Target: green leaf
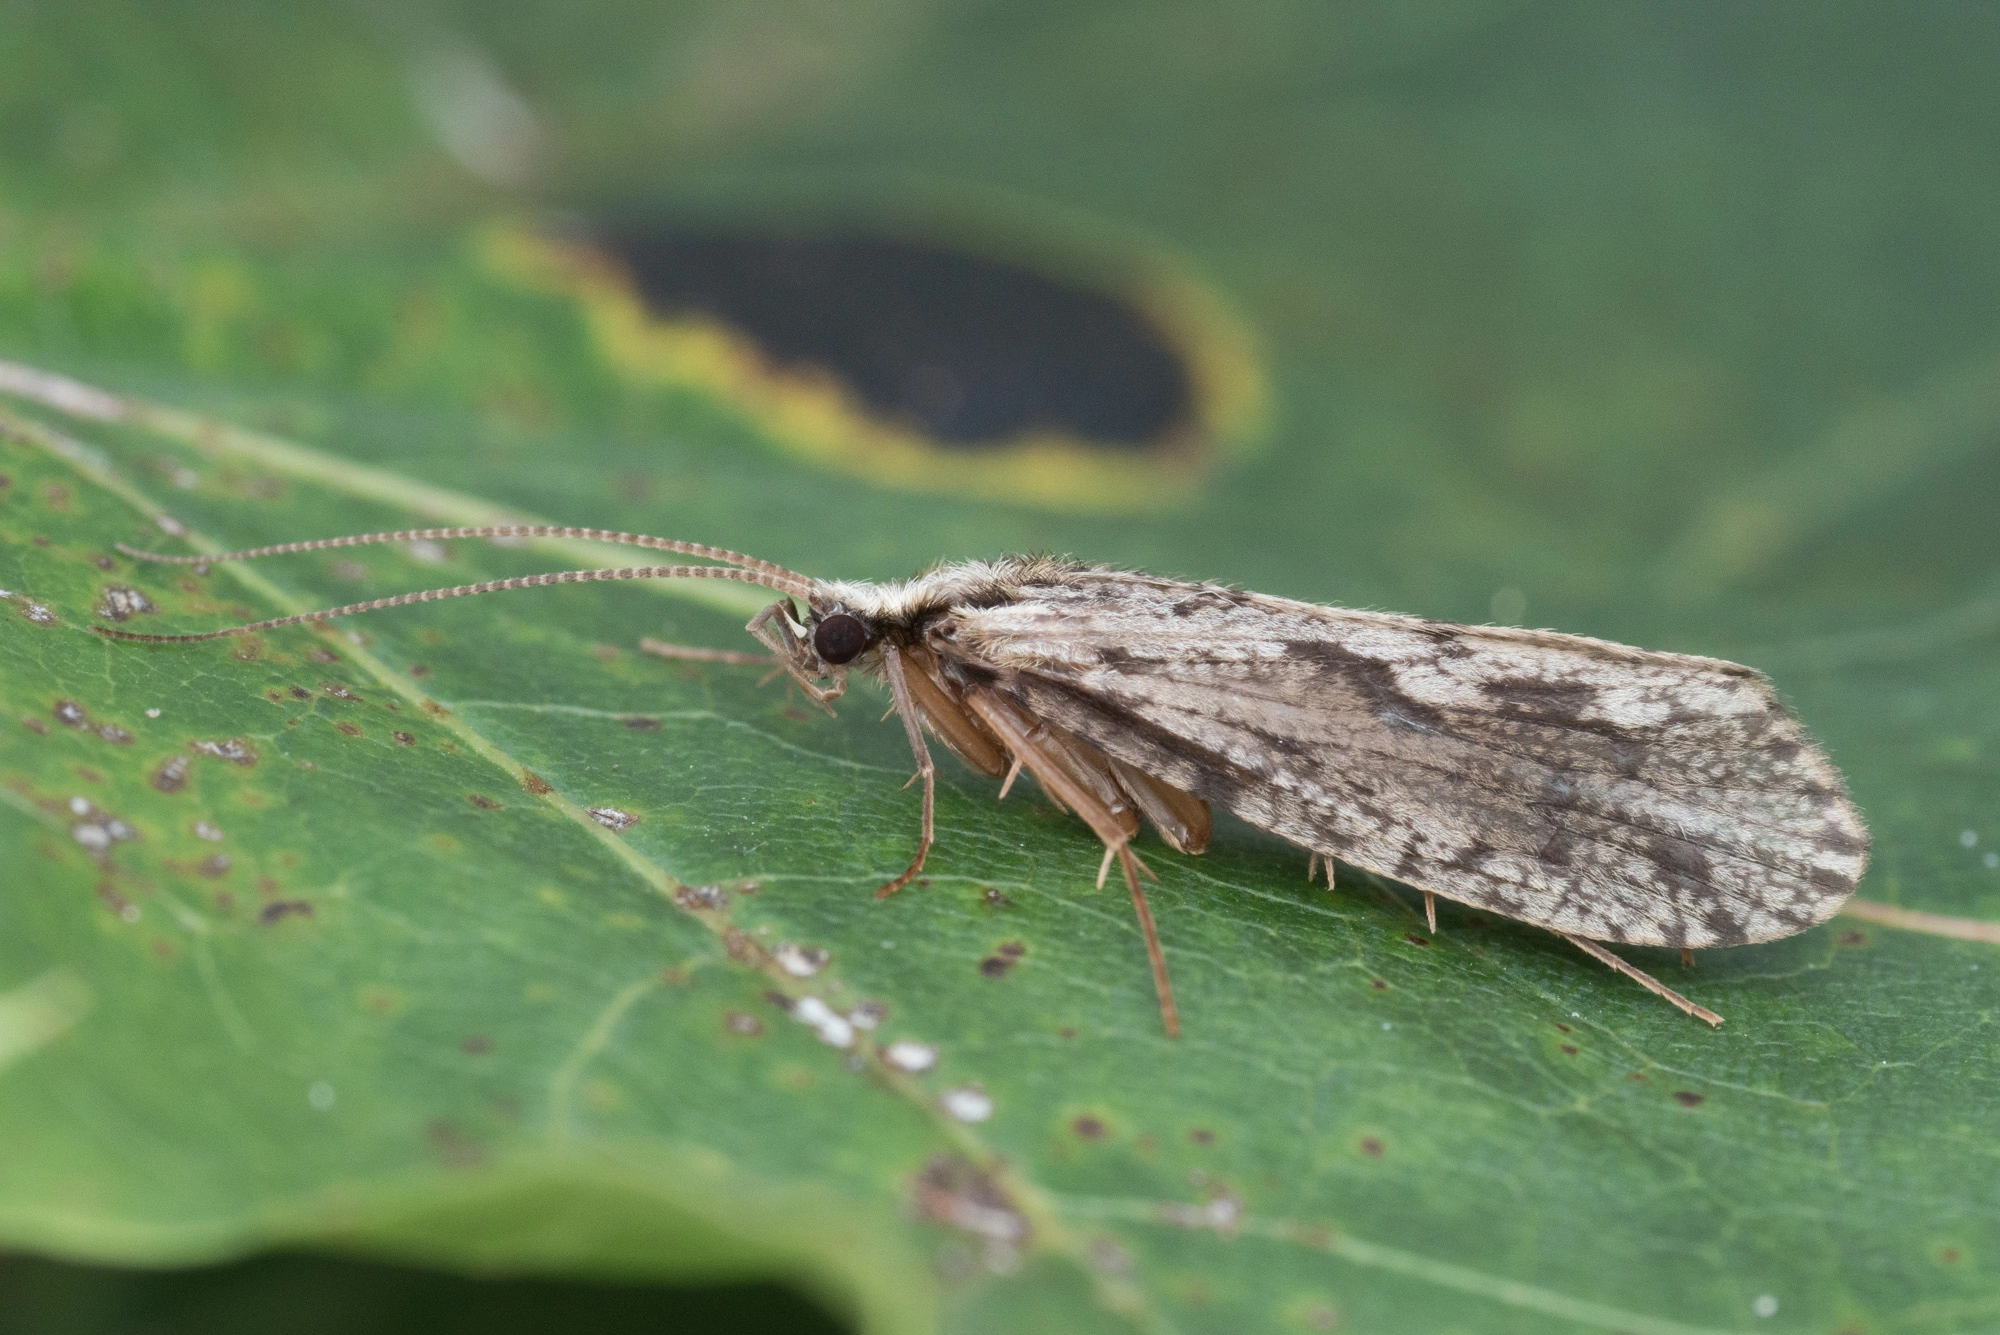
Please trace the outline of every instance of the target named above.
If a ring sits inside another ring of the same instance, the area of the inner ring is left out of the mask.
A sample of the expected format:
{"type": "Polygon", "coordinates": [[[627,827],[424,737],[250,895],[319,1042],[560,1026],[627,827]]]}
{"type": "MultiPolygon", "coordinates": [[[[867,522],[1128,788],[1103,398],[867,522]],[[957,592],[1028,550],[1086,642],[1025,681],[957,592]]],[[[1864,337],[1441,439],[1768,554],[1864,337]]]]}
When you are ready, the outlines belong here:
{"type": "Polygon", "coordinates": [[[0,430],[0,1241],[70,1257],[160,1265],[296,1244],[484,1269],[650,1278],[786,1277],[873,1330],[1976,1330],[1994,1319],[1991,1099],[2000,823],[1995,305],[1986,97],[1990,19],[1904,16],[1888,63],[1869,8],[1829,9],[1808,36],[1772,16],[1609,9],[1256,10],[1220,32],[1209,8],[1013,12],[1004,24],[862,6],[837,42],[809,24],[690,9],[663,35],[671,91],[621,21],[482,19],[465,38],[526,88],[564,158],[541,185],[564,207],[653,192],[670,150],[676,209],[855,199],[905,219],[924,179],[966,180],[967,207],[1102,262],[1087,214],[1201,272],[1257,336],[1275,410],[1269,431],[1169,508],[1094,517],[872,486],[782,451],[757,413],[693,384],[634,380],[572,299],[495,270],[486,241],[525,196],[438,183],[450,167],[399,102],[405,68],[348,13],[224,5],[171,35],[117,6],[38,12],[1,58],[0,430]],[[127,626],[164,632],[608,559],[572,544],[363,549],[197,571],[132,562],[115,543],[193,551],[504,516],[635,529],[731,545],[817,574],[889,578],[936,558],[1045,547],[1325,601],[1541,624],[1765,668],[1848,773],[1877,840],[1864,896],[1899,909],[1736,952],[1631,954],[1729,1019],[1713,1034],[1541,932],[1445,908],[1433,939],[1411,894],[1361,876],[1315,889],[1299,853],[1227,820],[1204,858],[1147,853],[1187,1036],[1165,1040],[1129,907],[1091,887],[1098,851],[1077,821],[946,762],[929,883],[875,902],[917,833],[907,748],[861,688],[829,719],[751,669],[667,664],[636,652],[641,636],[748,649],[731,589],[592,585],[509,594],[187,647],[113,643],[89,632],[114,585],[145,596],[127,626]],[[842,1048],[805,1000],[881,1020],[842,1048]],[[901,1070],[884,1055],[899,1040],[936,1049],[934,1069],[901,1070]],[[28,364],[119,391],[79,395],[28,364]]]}

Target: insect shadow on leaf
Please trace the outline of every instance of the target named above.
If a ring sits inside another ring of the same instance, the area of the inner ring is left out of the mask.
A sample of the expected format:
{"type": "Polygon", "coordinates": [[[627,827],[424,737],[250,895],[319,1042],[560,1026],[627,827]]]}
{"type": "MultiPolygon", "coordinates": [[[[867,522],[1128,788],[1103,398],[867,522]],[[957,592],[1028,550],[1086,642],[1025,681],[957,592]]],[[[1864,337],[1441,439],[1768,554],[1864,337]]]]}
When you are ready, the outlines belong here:
{"type": "Polygon", "coordinates": [[[772,666],[829,712],[856,670],[887,685],[922,781],[921,831],[913,859],[875,892],[886,898],[919,877],[934,839],[935,773],[925,731],[1007,790],[1023,769],[1103,842],[1097,885],[1119,864],[1146,944],[1166,1033],[1180,1033],[1171,983],[1132,844],[1145,819],[1175,852],[1198,855],[1210,842],[1212,802],[1332,863],[1336,859],[1417,886],[1434,921],[1436,895],[1543,926],[1697,1018],[1723,1021],[1602,946],[1599,941],[1691,948],[1745,944],[1793,935],[1829,918],[1850,896],[1867,863],[1868,836],[1837,772],[1755,670],[1718,660],[1649,651],[1556,632],[1468,626],[1328,607],[1043,556],[942,564],[903,582],[826,581],[710,545],[579,526],[515,525],[397,530],[192,557],[119,549],[136,558],[190,565],[394,542],[545,536],[625,544],[716,562],[560,571],[415,592],[205,632],[169,636],[93,626],[107,637],[161,643],[199,642],[435,600],[568,583],[666,578],[722,579],[761,585],[782,595],[747,623],[768,657],[648,643],[662,657],[772,666]]]}

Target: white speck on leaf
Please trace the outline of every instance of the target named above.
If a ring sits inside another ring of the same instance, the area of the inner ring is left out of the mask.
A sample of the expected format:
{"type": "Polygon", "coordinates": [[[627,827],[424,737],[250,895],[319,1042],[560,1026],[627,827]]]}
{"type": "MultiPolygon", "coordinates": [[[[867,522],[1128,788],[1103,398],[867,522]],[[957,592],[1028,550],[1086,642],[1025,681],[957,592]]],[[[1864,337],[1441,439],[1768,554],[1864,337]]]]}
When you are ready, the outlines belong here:
{"type": "Polygon", "coordinates": [[[1959,841],[1962,847],[1970,849],[1977,845],[1979,837],[1977,831],[1970,829],[1964,829],[1959,836],[1959,841]]]}
{"type": "Polygon", "coordinates": [[[965,1086],[946,1091],[941,1100],[946,1111],[959,1120],[970,1123],[983,1122],[992,1116],[995,1105],[990,1096],[977,1086],[965,1086]]]}
{"type": "Polygon", "coordinates": [[[907,1073],[915,1074],[930,1070],[937,1064],[938,1050],[932,1045],[912,1040],[899,1040],[886,1047],[883,1058],[891,1065],[907,1073]]]}
{"type": "Polygon", "coordinates": [[[636,815],[614,807],[589,807],[588,814],[601,825],[616,832],[621,832],[632,827],[639,819],[636,815]]]}
{"type": "Polygon", "coordinates": [[[69,808],[74,815],[85,816],[89,814],[92,808],[92,804],[87,798],[80,796],[73,796],[69,801],[69,808]]]}
{"type": "Polygon", "coordinates": [[[408,546],[409,554],[418,561],[430,564],[442,564],[448,559],[447,551],[441,544],[432,540],[424,539],[410,542],[408,546]]]}
{"type": "Polygon", "coordinates": [[[216,826],[206,821],[197,821],[193,828],[193,832],[197,837],[210,842],[220,842],[224,837],[223,832],[216,826]]]}
{"type": "Polygon", "coordinates": [[[1756,1316],[1763,1318],[1773,1317],[1779,1310],[1779,1303],[1777,1298],[1770,1294],[1764,1294],[1757,1297],[1752,1304],[1752,1309],[1756,1316]]]}
{"type": "Polygon", "coordinates": [[[160,717],[162,713],[161,709],[157,707],[145,709],[145,716],[152,719],[156,719],[160,717]]]}
{"type": "Polygon", "coordinates": [[[85,822],[72,827],[72,836],[75,841],[91,852],[100,852],[109,847],[113,841],[111,833],[99,824],[85,822]]]}
{"type": "Polygon", "coordinates": [[[807,996],[799,1000],[791,1010],[794,1018],[814,1029],[820,1040],[828,1045],[844,1049],[852,1046],[856,1033],[850,1022],[817,997],[807,996]]]}
{"type": "Polygon", "coordinates": [[[315,1111],[326,1111],[334,1105],[336,1095],[334,1087],[326,1080],[317,1080],[310,1085],[307,1092],[308,1103],[315,1111]]]}
{"type": "Polygon", "coordinates": [[[786,973],[794,977],[811,977],[825,968],[830,958],[829,952],[822,948],[801,946],[789,941],[782,941],[774,948],[773,955],[786,973]]]}
{"type": "Polygon", "coordinates": [[[162,515],[156,519],[156,524],[161,530],[171,536],[180,537],[185,536],[187,531],[184,525],[170,516],[162,515]]]}
{"type": "Polygon", "coordinates": [[[119,914],[121,920],[128,924],[135,924],[141,920],[142,914],[138,906],[131,904],[126,904],[120,909],[119,914]]]}

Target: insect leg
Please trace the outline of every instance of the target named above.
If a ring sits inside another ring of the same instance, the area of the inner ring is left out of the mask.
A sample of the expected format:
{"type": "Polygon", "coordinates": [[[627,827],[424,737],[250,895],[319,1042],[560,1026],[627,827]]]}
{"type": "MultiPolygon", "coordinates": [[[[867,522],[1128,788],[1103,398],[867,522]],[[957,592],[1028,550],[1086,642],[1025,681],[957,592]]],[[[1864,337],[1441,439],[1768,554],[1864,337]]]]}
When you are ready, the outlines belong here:
{"type": "Polygon", "coordinates": [[[1423,893],[1428,929],[1434,937],[1437,931],[1436,900],[1434,892],[1426,889],[1423,893]]]}
{"type": "Polygon", "coordinates": [[[793,617],[789,600],[781,600],[766,607],[746,624],[746,630],[773,652],[774,659],[800,686],[815,703],[832,716],[831,702],[843,695],[847,684],[844,673],[836,669],[832,686],[824,687],[819,685],[815,674],[826,670],[805,647],[805,631],[793,617]],[[779,628],[773,629],[772,622],[779,622],[779,628]]]}
{"type": "Polygon", "coordinates": [[[1558,932],[1560,936],[1615,970],[1624,974],[1685,1012],[1718,1028],[1724,1023],[1724,1018],[1718,1014],[1695,1004],[1613,953],[1598,943],[1582,937],[1558,932]]]}
{"type": "Polygon", "coordinates": [[[1694,964],[1694,958],[1692,949],[1685,946],[1681,948],[1681,960],[1683,968],[1692,968],[1694,964]]]}
{"type": "Polygon", "coordinates": [[[1116,813],[1098,799],[1047,744],[1032,737],[1030,727],[1010,704],[986,689],[967,690],[965,702],[969,710],[986,724],[1028,769],[1051,797],[1074,810],[1106,845],[1108,859],[1114,853],[1120,861],[1148,951],[1165,1030],[1169,1036],[1178,1038],[1180,1031],[1172,987],[1152,914],[1138,879],[1139,863],[1128,847],[1137,825],[1129,831],[1116,813]]]}
{"type": "Polygon", "coordinates": [[[919,847],[913,860],[902,873],[876,891],[876,899],[885,898],[904,887],[920,873],[934,838],[935,769],[922,734],[918,707],[912,697],[899,651],[893,643],[883,642],[882,658],[888,683],[918,766],[918,775],[923,781],[922,828],[919,847]]]}
{"type": "Polygon", "coordinates": [[[1309,851],[1309,859],[1307,879],[1309,883],[1313,882],[1317,877],[1320,854],[1316,851],[1309,851]]]}

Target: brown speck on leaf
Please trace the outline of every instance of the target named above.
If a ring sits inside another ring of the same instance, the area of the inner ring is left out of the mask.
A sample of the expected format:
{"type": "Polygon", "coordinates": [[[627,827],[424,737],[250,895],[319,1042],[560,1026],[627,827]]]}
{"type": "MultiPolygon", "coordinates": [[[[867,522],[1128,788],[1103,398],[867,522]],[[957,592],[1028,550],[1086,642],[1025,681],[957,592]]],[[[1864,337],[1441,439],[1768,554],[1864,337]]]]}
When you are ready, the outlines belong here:
{"type": "Polygon", "coordinates": [[[48,732],[47,725],[38,718],[31,716],[24,716],[21,721],[24,727],[36,734],[46,736],[48,732]]]}
{"type": "Polygon", "coordinates": [[[240,739],[229,739],[221,741],[194,741],[191,748],[201,754],[223,759],[240,766],[251,766],[256,764],[258,759],[256,752],[240,739]]]}
{"type": "Polygon", "coordinates": [[[315,646],[306,650],[306,657],[311,660],[323,664],[329,664],[341,662],[340,656],[332,651],[322,646],[315,646]]]}
{"type": "Polygon", "coordinates": [[[1945,1264],[1957,1264],[1962,1257],[1959,1248],[1946,1246],[1939,1251],[1939,1260],[1945,1264]]]}
{"type": "Polygon", "coordinates": [[[258,660],[261,654],[261,646],[258,642],[248,639],[237,640],[237,647],[231,651],[231,657],[243,662],[254,662],[258,660]]]}
{"type": "Polygon", "coordinates": [[[42,499],[53,509],[66,512],[70,508],[72,496],[70,489],[67,485],[59,482],[48,482],[42,488],[42,499]]]}
{"type": "Polygon", "coordinates": [[[217,853],[206,858],[197,866],[197,870],[202,876],[217,877],[225,875],[233,864],[229,855],[217,853]]]}
{"type": "Polygon", "coordinates": [[[694,887],[682,886],[674,891],[673,898],[680,907],[689,910],[720,910],[726,907],[729,901],[728,893],[716,885],[694,887]]]}
{"type": "Polygon", "coordinates": [[[74,772],[84,781],[95,784],[103,784],[106,780],[106,775],[88,766],[79,765],[74,767],[74,772]]]}
{"type": "Polygon", "coordinates": [[[741,1036],[754,1038],[762,1035],[764,1031],[763,1023],[754,1016],[744,1012],[732,1011],[727,1014],[724,1023],[727,1031],[741,1036]]]}
{"type": "Polygon", "coordinates": [[[407,746],[414,745],[416,739],[412,734],[401,731],[396,731],[391,734],[395,741],[402,745],[407,746]]]}
{"type": "Polygon", "coordinates": [[[49,547],[52,541],[44,535],[36,534],[31,539],[34,546],[44,548],[49,547]]]}
{"type": "Polygon", "coordinates": [[[1705,1096],[1691,1091],[1674,1091],[1672,1097],[1684,1107],[1691,1108],[1698,1106],[1705,1101],[1705,1096]]]}
{"type": "Polygon", "coordinates": [[[1844,947],[1856,947],[1866,945],[1867,939],[1865,932],[1855,931],[1843,931],[1836,937],[1836,945],[1844,947]]]}
{"type": "Polygon", "coordinates": [[[462,1039],[461,1048],[466,1054],[474,1056],[482,1056],[490,1054],[493,1049],[493,1043],[489,1037],[481,1034],[474,1034],[462,1039]]]}
{"type": "Polygon", "coordinates": [[[305,701],[313,699],[312,692],[302,687],[294,685],[289,688],[290,695],[296,700],[305,701]]]}
{"type": "Polygon", "coordinates": [[[1009,905],[1011,901],[995,887],[982,887],[980,892],[982,901],[988,908],[997,908],[1009,905]]]}
{"type": "Polygon", "coordinates": [[[984,977],[996,979],[1004,977],[1012,967],[1015,961],[995,955],[982,959],[979,965],[979,971],[984,977]]]}
{"type": "Polygon", "coordinates": [[[1073,1040],[1076,1036],[1076,1031],[1074,1027],[1064,1026],[1058,1029],[1058,1036],[1066,1040],[1073,1040]]]}
{"type": "Polygon", "coordinates": [[[226,890],[218,890],[213,897],[213,901],[217,910],[225,914],[232,914],[236,906],[236,898],[232,893],[226,890]]]}
{"type": "Polygon", "coordinates": [[[158,610],[143,592],[127,585],[110,585],[105,588],[95,609],[96,615],[107,620],[121,623],[131,619],[134,615],[154,613],[158,610]]]}
{"type": "Polygon", "coordinates": [[[1578,1055],[1579,1049],[1575,1046],[1567,1043],[1559,1045],[1561,1050],[1564,1054],[1572,1057],[1578,1055]]]}
{"type": "Polygon", "coordinates": [[[179,792],[186,786],[190,762],[186,755],[177,755],[168,759],[156,768],[150,779],[152,786],[162,793],[171,794],[179,792]]]}
{"type": "Polygon", "coordinates": [[[407,673],[410,677],[420,679],[430,676],[431,669],[426,664],[420,663],[411,663],[407,669],[407,673]]]}
{"type": "Polygon", "coordinates": [[[475,793],[468,795],[470,802],[474,805],[484,810],[495,810],[501,808],[501,803],[483,794],[475,793]]]}
{"type": "Polygon", "coordinates": [[[1102,1139],[1108,1132],[1108,1127],[1101,1119],[1088,1115],[1081,1115],[1072,1120],[1071,1129],[1078,1137],[1088,1140],[1102,1139]]]}
{"type": "Polygon", "coordinates": [[[99,554],[92,558],[93,562],[99,569],[108,571],[115,568],[116,563],[109,555],[99,554]]]}
{"type": "Polygon", "coordinates": [[[1189,1133],[1189,1139],[1193,1144],[1204,1147],[1212,1145],[1215,1139],[1213,1131],[1207,1128],[1194,1128],[1189,1133]]]}
{"type": "Polygon", "coordinates": [[[606,806],[588,808],[587,813],[603,827],[620,833],[639,823],[639,816],[621,809],[606,806]]]}
{"type": "Polygon", "coordinates": [[[545,795],[554,791],[553,786],[534,772],[524,770],[521,781],[522,787],[529,793],[536,796],[545,795]]]}
{"type": "Polygon", "coordinates": [[[259,912],[259,921],[265,924],[274,924],[288,917],[295,916],[311,918],[315,910],[309,901],[301,900],[278,900],[265,905],[259,912]]]}
{"type": "Polygon", "coordinates": [[[1413,933],[1408,933],[1405,939],[1413,945],[1420,947],[1428,947],[1431,943],[1429,939],[1413,933]]]}
{"type": "Polygon", "coordinates": [[[661,721],[655,718],[633,715],[624,717],[621,721],[626,728],[637,731],[658,731],[662,726],[661,721]]]}
{"type": "MultiPolygon", "coordinates": [[[[769,963],[769,954],[749,934],[735,928],[729,928],[724,935],[725,949],[732,959],[741,964],[753,967],[762,967],[769,963]]],[[[774,995],[783,996],[779,994],[766,993],[767,1000],[774,995]]],[[[789,1000],[784,1003],[789,1009],[789,1000]]]]}
{"type": "Polygon", "coordinates": [[[282,694],[274,688],[265,692],[265,697],[272,702],[282,704],[284,698],[282,694]]]}
{"type": "Polygon", "coordinates": [[[336,724],[337,730],[345,735],[352,737],[361,735],[361,729],[356,725],[344,721],[336,724]]]}
{"type": "Polygon", "coordinates": [[[53,707],[52,713],[56,720],[68,727],[80,729],[88,726],[88,715],[84,707],[74,700],[64,699],[57,701],[53,707]]]}
{"type": "Polygon", "coordinates": [[[256,880],[256,888],[260,894],[268,898],[276,895],[281,887],[276,880],[268,876],[259,876],[256,880]]]}
{"type": "Polygon", "coordinates": [[[1628,1074],[1627,1079],[1629,1081],[1645,1082],[1649,1080],[1649,1076],[1643,1071],[1634,1071],[1628,1074]]]}
{"type": "Polygon", "coordinates": [[[1557,1029],[1563,1033],[1567,1034],[1573,1032],[1572,1027],[1557,1020],[1554,1024],[1557,1029]]]}
{"type": "Polygon", "coordinates": [[[784,994],[773,989],[768,989],[762,993],[763,1000],[786,1013],[790,1013],[793,1007],[793,1001],[784,994]]]}
{"type": "Polygon", "coordinates": [[[426,1126],[427,1139],[438,1157],[448,1168],[472,1168],[483,1164],[487,1157],[486,1149],[450,1119],[435,1119],[426,1126]]]}
{"type": "Polygon", "coordinates": [[[1386,990],[1388,986],[1385,980],[1378,978],[1371,978],[1371,988],[1378,990],[1386,990]]]}
{"type": "Polygon", "coordinates": [[[1358,1148],[1363,1155],[1373,1158],[1379,1158],[1383,1156],[1386,1148],[1384,1143],[1381,1139],[1371,1136],[1365,1136],[1359,1141],[1358,1148]]]}
{"type": "Polygon", "coordinates": [[[985,1241],[988,1248],[987,1262],[994,1269],[998,1260],[991,1249],[997,1246],[1006,1249],[1003,1255],[1009,1259],[1029,1240],[1029,1222],[996,1180],[966,1158],[941,1152],[930,1159],[913,1184],[913,1199],[919,1215],[931,1221],[955,1228],[985,1241]]]}
{"type": "Polygon", "coordinates": [[[1013,960],[1017,960],[1026,954],[1026,946],[1017,940],[1000,943],[996,950],[999,955],[1013,960]]]}
{"type": "Polygon", "coordinates": [[[611,645],[598,643],[590,645],[590,651],[592,655],[602,661],[615,661],[623,656],[621,650],[611,645]]]}

